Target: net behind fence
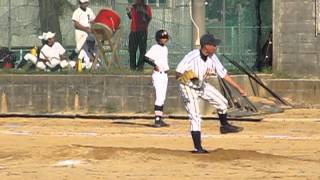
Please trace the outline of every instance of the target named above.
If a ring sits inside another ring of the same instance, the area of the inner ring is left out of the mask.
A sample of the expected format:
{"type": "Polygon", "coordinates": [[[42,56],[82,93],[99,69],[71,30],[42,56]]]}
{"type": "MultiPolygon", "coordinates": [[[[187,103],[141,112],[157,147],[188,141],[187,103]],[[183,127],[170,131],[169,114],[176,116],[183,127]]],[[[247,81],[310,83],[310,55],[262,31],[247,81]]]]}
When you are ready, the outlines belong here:
{"type": "MultiPolygon", "coordinates": [[[[262,33],[258,38],[258,34],[256,0],[239,1],[229,0],[207,0],[206,13],[206,29],[222,40],[218,54],[225,54],[237,59],[241,59],[251,66],[255,63],[257,56],[257,39],[260,38],[261,42],[261,48],[271,30],[272,5],[272,1],[261,0],[261,15],[262,23],[260,28],[262,33]]],[[[32,46],[42,43],[36,38],[42,33],[41,29],[43,28],[39,16],[39,5],[37,0],[11,0],[10,7],[7,0],[0,0],[0,9],[2,10],[0,16],[0,46],[9,47],[15,52],[18,62],[22,58],[24,54],[30,50],[32,46]]],[[[170,66],[174,68],[184,55],[192,49],[192,25],[190,17],[190,5],[189,0],[149,0],[148,3],[152,6],[153,12],[153,17],[149,26],[148,41],[148,47],[155,43],[154,36],[155,32],[160,29],[167,29],[171,37],[168,46],[169,50],[170,66]]],[[[130,30],[130,19],[127,17],[125,8],[132,3],[128,0],[91,0],[89,6],[96,13],[101,9],[105,7],[113,8],[118,12],[121,17],[122,36],[120,46],[120,52],[121,62],[127,67],[129,59],[128,50],[128,37],[130,30]]],[[[61,43],[70,51],[74,48],[75,44],[74,39],[74,28],[71,19],[74,9],[78,7],[77,0],[57,0],[59,7],[54,9],[49,8],[48,15],[53,11],[57,11],[60,26],[61,36],[61,43]]],[[[221,58],[228,68],[233,68],[226,62],[221,58]]]]}

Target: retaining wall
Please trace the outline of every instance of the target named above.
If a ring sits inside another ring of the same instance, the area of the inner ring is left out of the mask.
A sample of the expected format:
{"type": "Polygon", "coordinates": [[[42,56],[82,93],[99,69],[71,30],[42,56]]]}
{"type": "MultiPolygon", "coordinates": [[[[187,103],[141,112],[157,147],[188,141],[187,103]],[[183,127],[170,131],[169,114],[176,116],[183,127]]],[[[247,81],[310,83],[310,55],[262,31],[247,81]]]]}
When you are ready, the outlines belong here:
{"type": "MultiPolygon", "coordinates": [[[[39,113],[43,114],[58,113],[66,114],[70,113],[89,114],[128,113],[153,113],[154,103],[154,93],[150,76],[134,75],[38,75],[0,75],[0,94],[1,98],[0,109],[0,113],[31,113],[35,114],[39,113]]],[[[306,80],[276,79],[264,78],[264,80],[269,86],[273,90],[283,97],[287,97],[292,99],[294,104],[306,106],[312,106],[316,107],[320,106],[320,80],[306,80]]],[[[177,83],[173,76],[170,76],[166,103],[165,108],[166,113],[184,114],[185,111],[178,93],[177,83]]],[[[233,76],[251,95],[252,93],[251,86],[246,76],[233,76]]],[[[204,114],[208,114],[213,112],[213,108],[206,103],[201,103],[201,108],[204,114]]],[[[267,97],[268,95],[264,90],[260,89],[260,96],[267,97]]],[[[211,82],[218,88],[217,80],[212,78],[211,82]]]]}

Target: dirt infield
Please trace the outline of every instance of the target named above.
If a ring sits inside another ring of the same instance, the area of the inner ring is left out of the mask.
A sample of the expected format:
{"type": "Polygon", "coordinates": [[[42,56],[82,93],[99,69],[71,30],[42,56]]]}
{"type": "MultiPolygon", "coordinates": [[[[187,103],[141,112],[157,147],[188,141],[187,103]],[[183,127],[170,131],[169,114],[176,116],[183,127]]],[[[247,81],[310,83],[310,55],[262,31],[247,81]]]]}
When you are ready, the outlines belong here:
{"type": "Polygon", "coordinates": [[[22,179],[26,180],[43,179],[140,179],[256,179],[260,178],[269,179],[320,179],[320,110],[300,110],[289,110],[284,113],[265,116],[263,121],[258,123],[252,122],[233,122],[244,127],[244,131],[238,134],[220,135],[218,131],[218,122],[206,120],[203,124],[203,146],[211,152],[206,155],[197,155],[190,153],[192,149],[192,142],[189,133],[189,121],[167,119],[171,126],[167,128],[156,129],[151,127],[152,121],[148,120],[92,120],[70,119],[21,119],[9,118],[0,120],[0,179],[22,179]]]}

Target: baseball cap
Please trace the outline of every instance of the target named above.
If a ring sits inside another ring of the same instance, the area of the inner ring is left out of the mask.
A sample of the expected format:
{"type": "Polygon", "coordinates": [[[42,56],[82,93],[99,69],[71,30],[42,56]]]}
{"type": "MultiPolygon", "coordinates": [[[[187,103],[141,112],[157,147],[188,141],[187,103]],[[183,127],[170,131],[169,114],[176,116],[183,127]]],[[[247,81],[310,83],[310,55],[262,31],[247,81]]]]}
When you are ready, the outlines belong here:
{"type": "Polygon", "coordinates": [[[88,0],[78,0],[81,2],[79,3],[85,3],[90,1],[88,0]]]}
{"type": "Polygon", "coordinates": [[[202,46],[207,45],[218,45],[222,42],[221,41],[220,39],[216,39],[213,34],[211,34],[207,33],[209,34],[205,34],[201,37],[200,41],[200,45],[202,46]]]}
{"type": "Polygon", "coordinates": [[[51,38],[55,37],[55,33],[53,33],[49,31],[49,32],[46,33],[44,40],[47,40],[51,38]]]}
{"type": "Polygon", "coordinates": [[[45,40],[47,33],[43,32],[43,34],[37,37],[41,40],[45,40]]]}

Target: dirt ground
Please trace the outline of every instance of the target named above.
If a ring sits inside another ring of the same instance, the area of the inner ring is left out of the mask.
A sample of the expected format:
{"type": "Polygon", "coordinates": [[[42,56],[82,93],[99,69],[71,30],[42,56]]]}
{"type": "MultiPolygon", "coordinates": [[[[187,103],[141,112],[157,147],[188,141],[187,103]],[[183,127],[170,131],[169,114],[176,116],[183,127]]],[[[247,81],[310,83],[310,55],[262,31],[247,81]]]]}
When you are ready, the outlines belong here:
{"type": "Polygon", "coordinates": [[[150,127],[152,120],[100,120],[27,118],[29,119],[5,118],[0,120],[0,180],[22,179],[26,180],[43,179],[47,180],[80,179],[200,179],[304,179],[320,179],[320,110],[300,109],[286,111],[280,114],[265,115],[262,122],[232,122],[245,128],[243,132],[235,134],[220,135],[218,121],[208,120],[203,121],[203,146],[211,153],[204,155],[197,155],[190,153],[193,147],[189,131],[189,121],[168,119],[170,127],[157,129],[150,127]]]}

